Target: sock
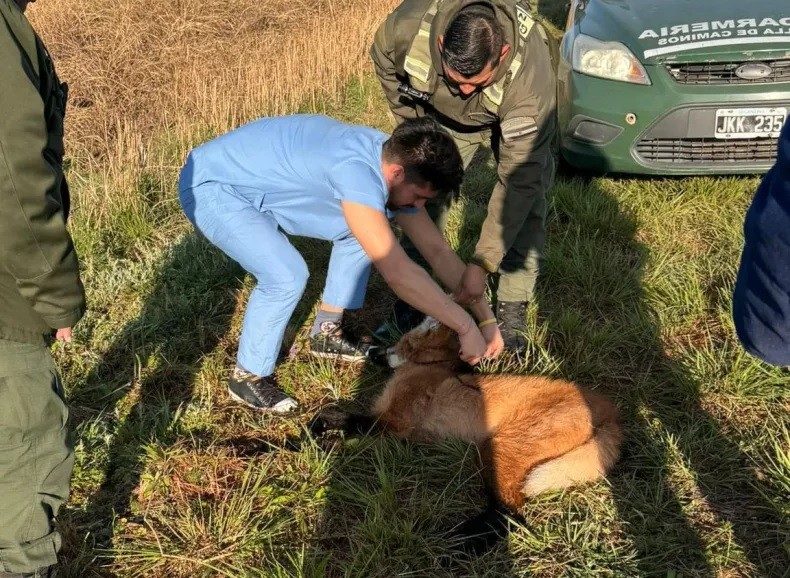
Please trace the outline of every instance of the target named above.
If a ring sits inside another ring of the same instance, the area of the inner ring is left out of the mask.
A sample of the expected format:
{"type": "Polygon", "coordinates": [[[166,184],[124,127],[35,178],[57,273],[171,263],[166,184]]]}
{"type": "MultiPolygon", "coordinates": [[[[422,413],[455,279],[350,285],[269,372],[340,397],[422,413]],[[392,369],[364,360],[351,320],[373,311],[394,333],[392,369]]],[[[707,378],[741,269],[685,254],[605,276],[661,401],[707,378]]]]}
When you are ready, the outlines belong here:
{"type": "Polygon", "coordinates": [[[260,377],[246,370],[237,363],[233,371],[233,377],[236,379],[247,379],[260,378],[260,377]]]}
{"type": "Polygon", "coordinates": [[[317,313],[315,319],[310,335],[312,337],[320,333],[331,333],[340,326],[343,314],[342,312],[333,312],[324,310],[319,308],[317,313]]]}

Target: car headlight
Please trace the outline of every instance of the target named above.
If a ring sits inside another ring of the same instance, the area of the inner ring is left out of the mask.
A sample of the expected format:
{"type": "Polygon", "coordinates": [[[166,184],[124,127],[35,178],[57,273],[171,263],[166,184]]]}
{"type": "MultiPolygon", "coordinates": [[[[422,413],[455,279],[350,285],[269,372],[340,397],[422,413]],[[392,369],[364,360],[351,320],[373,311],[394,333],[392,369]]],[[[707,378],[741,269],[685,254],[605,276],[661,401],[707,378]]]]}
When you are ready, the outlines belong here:
{"type": "Polygon", "coordinates": [[[604,42],[581,33],[574,41],[572,59],[572,66],[575,71],[592,76],[613,80],[646,85],[652,84],[645,69],[630,50],[620,42],[604,42]]]}

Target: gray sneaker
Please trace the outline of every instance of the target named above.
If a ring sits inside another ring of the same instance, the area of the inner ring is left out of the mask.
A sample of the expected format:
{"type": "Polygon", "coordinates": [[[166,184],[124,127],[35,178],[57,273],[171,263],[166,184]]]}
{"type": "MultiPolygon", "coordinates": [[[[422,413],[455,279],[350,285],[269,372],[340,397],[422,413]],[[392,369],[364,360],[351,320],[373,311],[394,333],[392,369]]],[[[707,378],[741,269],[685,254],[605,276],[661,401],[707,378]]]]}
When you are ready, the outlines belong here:
{"type": "Polygon", "coordinates": [[[275,379],[271,376],[261,377],[236,367],[228,382],[228,391],[231,398],[254,409],[278,413],[288,413],[297,407],[297,402],[282,391],[277,385],[275,379]]]}
{"type": "Polygon", "coordinates": [[[356,363],[367,360],[368,351],[371,349],[371,344],[354,339],[349,339],[340,327],[336,326],[330,331],[317,333],[309,338],[309,350],[311,355],[316,357],[336,359],[340,359],[347,362],[356,363]]]}

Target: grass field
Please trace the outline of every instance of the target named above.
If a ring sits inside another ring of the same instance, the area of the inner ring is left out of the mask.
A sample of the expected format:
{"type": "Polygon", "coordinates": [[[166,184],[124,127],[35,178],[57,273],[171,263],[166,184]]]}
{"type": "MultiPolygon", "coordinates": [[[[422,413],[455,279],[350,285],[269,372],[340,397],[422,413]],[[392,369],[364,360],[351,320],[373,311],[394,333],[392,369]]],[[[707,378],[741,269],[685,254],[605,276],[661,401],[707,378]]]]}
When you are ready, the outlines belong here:
{"type": "MultiPolygon", "coordinates": [[[[64,537],[62,576],[274,577],[511,576],[790,576],[790,374],[756,362],[739,348],[730,319],[731,292],[739,256],[743,216],[758,178],[616,179],[560,175],[550,194],[549,239],[536,302],[529,311],[530,345],[526,362],[503,358],[482,368],[567,377],[610,394],[624,413],[625,456],[607,481],[540,498],[529,504],[503,544],[479,559],[465,560],[453,553],[446,533],[484,506],[475,448],[457,442],[424,447],[381,437],[292,444],[317,408],[336,400],[363,405],[387,377],[379,368],[338,365],[310,358],[300,349],[320,294],[329,248],[323,243],[295,239],[311,270],[311,281],[289,329],[277,377],[305,408],[295,417],[267,417],[229,401],[224,384],[233,363],[243,307],[252,282],[239,268],[194,234],[178,209],[175,180],[184,154],[192,145],[258,115],[312,110],[387,129],[386,108],[364,54],[373,29],[392,5],[351,0],[313,4],[281,2],[120,0],[112,4],[51,0],[29,10],[73,91],[69,117],[70,180],[75,201],[72,230],[81,258],[91,308],[70,345],[55,349],[68,391],[77,438],[77,463],[70,502],[59,518],[64,537]]],[[[464,257],[469,256],[495,175],[491,158],[478,158],[452,216],[448,236],[464,257]]],[[[392,295],[375,275],[364,310],[351,316],[359,328],[372,328],[387,315],[392,295]]],[[[562,21],[562,1],[542,1],[541,10],[556,23],[562,21]]]]}

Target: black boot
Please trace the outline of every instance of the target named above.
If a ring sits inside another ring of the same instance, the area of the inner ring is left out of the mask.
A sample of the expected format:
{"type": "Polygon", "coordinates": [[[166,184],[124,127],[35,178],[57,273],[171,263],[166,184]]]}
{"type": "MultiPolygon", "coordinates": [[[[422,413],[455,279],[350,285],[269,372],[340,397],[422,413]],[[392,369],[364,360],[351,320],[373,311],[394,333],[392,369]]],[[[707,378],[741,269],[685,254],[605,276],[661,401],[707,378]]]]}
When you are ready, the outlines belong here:
{"type": "Polygon", "coordinates": [[[527,343],[525,334],[526,332],[526,314],[527,302],[503,302],[499,301],[497,305],[496,315],[506,350],[513,352],[522,352],[526,349],[527,343]]]}

